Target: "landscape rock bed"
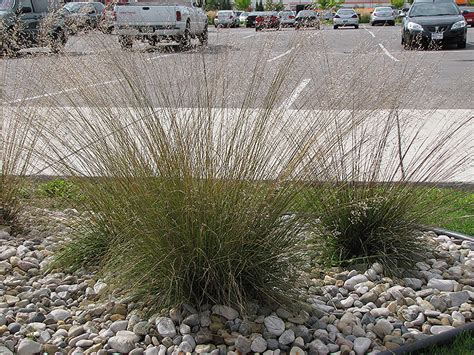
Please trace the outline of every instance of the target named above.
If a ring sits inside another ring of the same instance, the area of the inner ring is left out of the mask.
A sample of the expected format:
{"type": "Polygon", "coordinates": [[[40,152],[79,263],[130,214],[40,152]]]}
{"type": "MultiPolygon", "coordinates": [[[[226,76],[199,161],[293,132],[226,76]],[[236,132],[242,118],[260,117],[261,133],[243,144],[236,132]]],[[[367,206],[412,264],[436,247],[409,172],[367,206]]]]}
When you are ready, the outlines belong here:
{"type": "Polygon", "coordinates": [[[337,270],[328,272],[323,278],[308,279],[308,285],[302,298],[307,304],[297,311],[254,304],[248,305],[245,318],[238,310],[222,305],[208,305],[198,310],[188,305],[145,318],[142,307],[129,299],[116,297],[93,270],[82,270],[72,274],[60,272],[45,273],[55,248],[68,237],[74,224],[88,215],[72,209],[59,212],[30,208],[18,218],[25,231],[12,237],[8,228],[0,229],[0,354],[33,354],[43,352],[50,354],[100,354],[115,353],[148,354],[208,353],[215,354],[236,353],[293,354],[362,354],[396,348],[406,343],[427,337],[462,325],[473,320],[474,282],[474,242],[457,240],[444,236],[429,235],[439,252],[437,258],[417,263],[410,277],[399,279],[385,277],[383,267],[377,263],[364,272],[337,270]]]}

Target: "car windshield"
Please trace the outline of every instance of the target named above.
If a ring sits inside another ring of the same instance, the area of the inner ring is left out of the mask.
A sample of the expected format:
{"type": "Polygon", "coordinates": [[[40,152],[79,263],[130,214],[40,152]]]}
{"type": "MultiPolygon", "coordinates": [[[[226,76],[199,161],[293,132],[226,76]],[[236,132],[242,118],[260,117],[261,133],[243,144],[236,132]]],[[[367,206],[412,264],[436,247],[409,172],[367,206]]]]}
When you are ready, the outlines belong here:
{"type": "Polygon", "coordinates": [[[219,11],[218,13],[218,17],[229,17],[234,14],[230,11],[219,11]]]}
{"type": "Polygon", "coordinates": [[[455,15],[459,15],[460,13],[458,7],[453,3],[420,3],[412,5],[409,15],[411,17],[421,17],[434,16],[455,15]]]}
{"type": "Polygon", "coordinates": [[[380,8],[375,8],[374,12],[392,12],[393,10],[392,8],[386,7],[378,7],[380,8]]]}
{"type": "Polygon", "coordinates": [[[469,13],[474,13],[474,8],[462,7],[460,7],[460,8],[461,11],[465,11],[469,13]]]}
{"type": "Polygon", "coordinates": [[[298,13],[298,17],[313,17],[317,16],[315,12],[313,11],[307,10],[303,10],[298,13]]]}
{"type": "Polygon", "coordinates": [[[72,13],[81,12],[85,12],[89,10],[94,10],[93,5],[92,5],[89,3],[77,3],[69,2],[71,3],[67,3],[64,7],[66,10],[72,13]]]}
{"type": "Polygon", "coordinates": [[[240,16],[247,16],[250,14],[247,12],[243,12],[243,14],[242,12],[240,16]]]}
{"type": "Polygon", "coordinates": [[[337,14],[338,13],[340,15],[352,15],[356,12],[352,10],[338,10],[337,14]]]}
{"type": "Polygon", "coordinates": [[[12,9],[14,4],[14,0],[0,0],[0,10],[8,10],[12,9]]]}

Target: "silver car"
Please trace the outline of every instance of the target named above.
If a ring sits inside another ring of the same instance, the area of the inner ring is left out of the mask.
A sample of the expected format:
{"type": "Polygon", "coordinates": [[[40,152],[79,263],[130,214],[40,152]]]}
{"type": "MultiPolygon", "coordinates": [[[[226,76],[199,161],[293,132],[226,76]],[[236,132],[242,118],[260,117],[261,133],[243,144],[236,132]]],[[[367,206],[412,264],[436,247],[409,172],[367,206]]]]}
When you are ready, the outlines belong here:
{"type": "Polygon", "coordinates": [[[296,15],[294,11],[280,11],[279,14],[280,19],[280,23],[282,27],[294,27],[295,23],[295,19],[296,15]]]}
{"type": "Polygon", "coordinates": [[[224,27],[238,27],[239,20],[234,11],[230,10],[221,10],[217,12],[217,15],[214,20],[215,26],[224,27]]]}
{"type": "Polygon", "coordinates": [[[390,7],[376,7],[371,15],[371,18],[370,22],[373,27],[377,24],[387,24],[393,26],[395,25],[395,17],[396,19],[395,11],[390,7]]]}
{"type": "Polygon", "coordinates": [[[345,26],[352,26],[357,29],[358,29],[359,25],[359,18],[355,10],[351,9],[339,9],[336,13],[333,19],[333,27],[334,29],[338,29],[338,27],[345,26]]]}

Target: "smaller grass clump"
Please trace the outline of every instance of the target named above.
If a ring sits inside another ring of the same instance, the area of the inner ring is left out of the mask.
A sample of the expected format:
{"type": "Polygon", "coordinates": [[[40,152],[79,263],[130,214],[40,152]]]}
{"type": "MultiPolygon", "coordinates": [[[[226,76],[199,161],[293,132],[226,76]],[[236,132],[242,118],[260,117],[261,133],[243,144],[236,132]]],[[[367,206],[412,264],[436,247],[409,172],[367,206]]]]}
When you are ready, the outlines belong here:
{"type": "Polygon", "coordinates": [[[407,186],[378,186],[359,184],[348,184],[341,186],[335,186],[321,194],[313,194],[319,220],[317,238],[320,259],[326,266],[346,266],[354,264],[369,264],[377,261],[383,264],[388,273],[396,274],[410,268],[413,263],[422,259],[430,252],[430,245],[423,236],[419,223],[421,218],[418,207],[422,199],[419,188],[407,186]]]}

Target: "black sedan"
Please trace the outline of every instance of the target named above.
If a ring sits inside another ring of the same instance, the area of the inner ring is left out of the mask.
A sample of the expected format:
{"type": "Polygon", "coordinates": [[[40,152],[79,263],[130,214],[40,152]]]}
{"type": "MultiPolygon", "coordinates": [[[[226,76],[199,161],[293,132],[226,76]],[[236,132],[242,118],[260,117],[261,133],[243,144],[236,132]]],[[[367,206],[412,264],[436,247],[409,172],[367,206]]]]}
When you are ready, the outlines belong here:
{"type": "Polygon", "coordinates": [[[403,21],[402,32],[402,44],[407,48],[432,45],[439,45],[443,46],[451,44],[456,44],[458,48],[466,48],[467,24],[460,10],[454,2],[438,1],[415,1],[403,21]]]}

